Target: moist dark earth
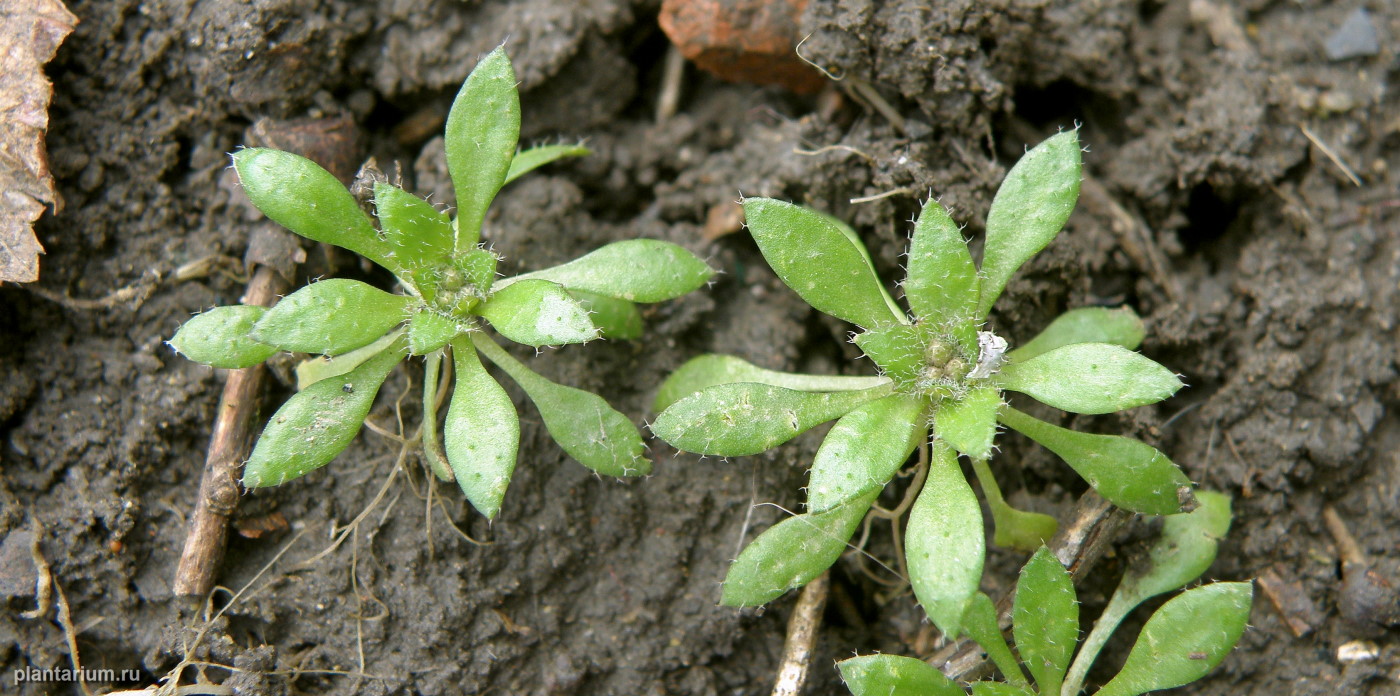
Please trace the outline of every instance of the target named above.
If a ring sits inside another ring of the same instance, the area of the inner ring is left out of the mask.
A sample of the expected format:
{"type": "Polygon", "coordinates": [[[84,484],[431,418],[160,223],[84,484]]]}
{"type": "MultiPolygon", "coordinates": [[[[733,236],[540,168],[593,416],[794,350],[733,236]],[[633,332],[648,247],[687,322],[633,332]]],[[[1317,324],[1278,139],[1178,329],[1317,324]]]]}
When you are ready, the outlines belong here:
{"type": "MultiPolygon", "coordinates": [[[[720,80],[687,66],[676,113],[657,120],[667,46],[654,1],[516,2],[293,0],[98,0],[69,3],[82,22],[47,69],[55,88],[47,147],[66,207],[37,227],[47,251],[38,288],[0,287],[0,677],[18,693],[80,693],[74,683],[14,683],[14,670],[71,667],[58,594],[36,619],[34,539],[64,598],[83,667],[140,670],[139,681],[93,684],[94,691],[147,686],[187,659],[183,684],[203,676],[244,693],[766,695],[775,677],[793,594],[757,611],[717,607],[720,579],[742,543],[795,509],[820,432],[761,456],[726,461],[683,455],[653,439],[654,475],[640,481],[601,480],[560,452],[521,393],[510,387],[524,420],[520,463],[500,516],[489,525],[448,488],[429,490],[416,456],[368,429],[335,463],[296,482],[244,496],[237,516],[245,529],[280,513],[288,529],[233,539],[209,602],[174,597],[171,589],[224,375],[178,357],[163,343],[190,314],[240,298],[249,236],[264,224],[231,185],[226,153],[272,132],[336,120],[349,172],[369,157],[439,203],[448,188],[437,133],[457,87],[482,55],[505,40],[521,81],[526,143],[586,140],[592,155],[546,168],[505,188],[485,230],[507,273],[558,263],[611,241],[645,236],[683,244],[723,272],[710,288],[649,310],[644,338],[520,354],[548,378],[599,392],[642,424],[656,384],[688,357],[715,350],[776,369],[869,375],[875,369],[846,341],[850,327],[812,312],[770,272],[747,234],[707,235],[741,193],[803,202],[852,222],[886,278],[895,278],[920,200],[938,196],[978,246],[986,209],[1002,176],[1026,145],[1078,123],[1086,146],[1084,195],[1064,234],[1013,280],[990,321],[1015,346],[1069,307],[1132,305],[1150,328],[1143,352],[1180,373],[1191,387],[1165,403],[1109,417],[1038,414],[1086,430],[1140,436],[1170,454],[1199,485],[1230,493],[1237,517],[1208,578],[1238,580],[1273,574],[1295,604],[1287,619],[1257,586],[1250,627],[1236,652],[1208,677],[1178,694],[1400,694],[1400,641],[1379,619],[1395,616],[1395,594],[1363,595],[1343,585],[1338,548],[1322,519],[1327,505],[1349,526],[1379,578],[1395,581],[1400,565],[1400,388],[1396,368],[1400,291],[1400,62],[1400,12],[1390,2],[811,1],[799,19],[803,55],[836,77],[818,96],[720,80]],[[1373,659],[1341,662],[1339,647],[1371,640],[1373,659]]],[[[857,653],[931,651],[930,632],[910,594],[872,580],[850,553],[833,571],[834,592],[806,693],[843,694],[833,661],[857,653]]],[[[1006,433],[993,467],[1014,503],[1065,515],[1085,486],[1046,451],[1006,433]]],[[[390,377],[371,419],[391,433],[414,428],[421,364],[409,364],[390,377]]],[[[1086,619],[1099,611],[1132,549],[1152,528],[1139,522],[1080,591],[1086,619]]],[[[391,286],[354,258],[309,244],[296,281],[335,274],[391,286]]],[[[1006,592],[1024,555],[993,550],[984,589],[1006,592]]],[[[891,562],[888,525],[877,524],[866,550],[891,562]]],[[[276,380],[261,400],[264,416],[292,392],[276,380]]],[[[905,482],[885,492],[894,506],[905,482]]]]}

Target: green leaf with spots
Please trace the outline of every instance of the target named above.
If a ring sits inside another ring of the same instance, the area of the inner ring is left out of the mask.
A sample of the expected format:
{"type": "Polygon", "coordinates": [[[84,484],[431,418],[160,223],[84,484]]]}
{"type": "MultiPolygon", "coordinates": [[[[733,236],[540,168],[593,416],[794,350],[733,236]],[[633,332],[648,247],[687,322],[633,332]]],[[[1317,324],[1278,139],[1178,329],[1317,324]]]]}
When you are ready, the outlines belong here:
{"type": "Polygon", "coordinates": [[[1079,194],[1081,173],[1080,143],[1075,129],[1051,137],[1026,153],[1010,170],[995,196],[988,214],[981,275],[980,294],[977,316],[985,317],[1014,273],[1027,261],[1047,246],[1060,232],[1073,210],[1079,194]]]}
{"type": "Polygon", "coordinates": [[[1071,578],[1059,561],[1047,548],[1042,546],[1022,569],[1013,604],[1013,634],[1017,648],[1035,680],[1038,692],[1051,695],[1058,694],[1079,637],[1078,603],[1071,578]]]}
{"type": "Polygon", "coordinates": [[[502,335],[513,341],[534,347],[585,342],[597,338],[599,332],[589,319],[588,312],[558,284],[543,280],[524,280],[498,289],[480,308],[480,313],[502,335]]]}
{"type": "Polygon", "coordinates": [[[954,449],[936,440],[932,443],[928,477],[911,510],[906,531],[906,557],[911,584],[916,597],[936,627],[952,640],[959,635],[963,615],[977,593],[985,558],[985,544],[980,504],[960,471],[954,449]]]}
{"type": "Polygon", "coordinates": [[[590,321],[599,329],[602,337],[610,339],[629,340],[639,338],[643,331],[643,320],[640,312],[635,303],[574,289],[568,289],[569,294],[576,299],[589,314],[590,321]]]}
{"type": "Polygon", "coordinates": [[[481,514],[491,520],[498,513],[516,464],[520,433],[519,419],[511,400],[502,387],[485,371],[470,340],[461,335],[451,342],[455,369],[455,387],[444,424],[443,438],[446,454],[457,481],[468,500],[481,514]]]}
{"type": "Polygon", "coordinates": [[[906,299],[916,316],[924,320],[964,321],[975,318],[979,296],[979,277],[960,228],[937,201],[930,199],[925,204],[915,228],[908,256],[907,277],[903,284],[906,299]]]}
{"type": "Polygon", "coordinates": [[[521,123],[520,106],[515,73],[503,47],[498,47],[479,62],[458,92],[448,116],[445,132],[445,146],[448,171],[454,185],[458,210],[456,251],[464,251],[479,242],[481,226],[488,207],[505,181],[515,155],[521,123]]]}
{"type": "Polygon", "coordinates": [[[765,258],[779,277],[815,309],[866,328],[873,328],[894,323],[907,323],[907,319],[893,309],[862,244],[847,233],[842,224],[824,215],[797,205],[766,198],[748,198],[743,201],[747,225],[765,258]]]}
{"type": "Polygon", "coordinates": [[[400,337],[386,349],[337,379],[324,379],[295,394],[273,415],[257,442],[244,470],[243,485],[249,488],[276,485],[295,479],[330,462],[352,442],[362,426],[380,387],[392,370],[407,355],[406,340],[400,337]]]}
{"type": "Polygon", "coordinates": [[[571,457],[600,474],[618,477],[644,476],[651,472],[651,462],[643,456],[645,448],[639,431],[629,419],[608,405],[602,397],[586,391],[554,383],[535,373],[488,338],[479,333],[472,333],[471,338],[478,350],[510,376],[534,403],[550,435],[571,457]]]}
{"type": "Polygon", "coordinates": [[[336,177],[309,159],[284,151],[261,148],[248,148],[232,154],[233,163],[248,199],[269,218],[291,231],[305,238],[338,246],[359,254],[392,271],[403,270],[394,259],[393,249],[379,234],[354,198],[336,177]]]}
{"type": "Polygon", "coordinates": [[[197,315],[184,324],[170,340],[168,345],[190,360],[217,368],[234,369],[250,367],[266,360],[278,351],[276,347],[258,342],[251,337],[252,326],[268,312],[266,308],[254,304],[217,307],[197,315]]]}
{"type": "Polygon", "coordinates": [[[336,355],[368,345],[384,335],[407,318],[407,310],[413,300],[407,296],[391,294],[362,282],[348,279],[328,279],[309,285],[282,299],[253,326],[252,337],[259,341],[286,351],[336,355]]]}
{"type": "Polygon", "coordinates": [[[415,313],[410,318],[407,331],[410,351],[411,355],[425,355],[441,349],[450,339],[465,331],[455,320],[426,309],[415,313]]]}
{"type": "Polygon", "coordinates": [[[1184,511],[1184,504],[1193,501],[1190,482],[1177,466],[1161,452],[1143,442],[1125,437],[1082,433],[1048,424],[1008,406],[1000,411],[999,419],[1003,424],[1024,434],[1049,449],[1065,461],[1100,494],[1115,505],[1141,514],[1170,515],[1184,511]]]}
{"type": "Polygon", "coordinates": [[[896,393],[865,404],[840,418],[824,439],[815,457],[810,475],[807,506],[808,512],[821,512],[849,500],[883,488],[927,435],[927,423],[924,417],[925,402],[917,397],[896,393]]]}
{"type": "Polygon", "coordinates": [[[635,239],[611,243],[566,264],[521,275],[517,279],[540,279],[555,282],[568,288],[633,302],[652,303],[673,299],[701,287],[712,277],[715,271],[689,251],[673,243],[648,239],[635,239]]]}
{"type": "Polygon", "coordinates": [[[789,373],[764,369],[735,356],[718,354],[705,354],[689,360],[669,376],[660,387],[652,409],[659,413],[681,399],[716,385],[742,382],[760,383],[800,391],[857,391],[889,384],[889,379],[882,377],[813,375],[789,373]]]}
{"type": "Polygon", "coordinates": [[[934,415],[936,437],[946,442],[960,452],[974,459],[986,459],[990,456],[997,425],[996,415],[1003,403],[999,389],[989,386],[981,386],[971,389],[961,400],[945,402],[936,409],[934,415]]]}
{"type": "Polygon", "coordinates": [[[837,663],[842,678],[853,696],[964,696],[962,689],[931,665],[918,659],[889,655],[869,655],[847,659],[837,663]]]}
{"type": "Polygon", "coordinates": [[[581,157],[592,153],[587,147],[580,145],[545,145],[535,147],[518,152],[511,161],[509,169],[502,185],[509,183],[527,173],[547,164],[566,157],[581,157]]]}
{"type": "Polygon", "coordinates": [[[432,274],[449,259],[453,251],[455,233],[449,215],[438,210],[427,201],[388,183],[376,182],[374,188],[375,207],[386,240],[395,255],[397,265],[407,271],[419,290],[430,294],[435,289],[432,274]]]}
{"type": "Polygon", "coordinates": [[[913,384],[919,380],[925,365],[925,351],[929,338],[920,326],[896,324],[866,331],[856,335],[853,342],[890,378],[903,384],[913,384]]]}
{"type": "Polygon", "coordinates": [[[1170,600],[1154,613],[1144,627],[1120,672],[1098,692],[1098,696],[1131,696],[1184,685],[1200,679],[1214,669],[1235,646],[1246,627],[1252,603],[1252,585],[1247,582],[1214,583],[1189,590],[1170,600]]]}
{"type": "Polygon", "coordinates": [[[694,453],[723,456],[740,456],[756,454],[777,446],[815,426],[842,416],[863,404],[889,394],[893,388],[888,385],[862,391],[827,393],[804,392],[756,383],[736,383],[715,386],[677,401],[660,414],[651,427],[656,435],[677,448],[694,453]]]}
{"type": "Polygon", "coordinates": [[[1147,357],[1122,347],[1104,343],[1080,343],[1060,347],[1026,360],[1005,365],[994,379],[1001,388],[1024,393],[1050,406],[1075,413],[1094,414],[1110,413],[1161,401],[1173,395],[1183,384],[1174,373],[1147,357]]]}
{"type": "Polygon", "coordinates": [[[1121,346],[1129,350],[1136,350],[1141,344],[1145,335],[1145,328],[1142,321],[1131,308],[1125,306],[1117,309],[1091,307],[1069,310],[1062,314],[1030,341],[1007,354],[1008,362],[1025,361],[1060,347],[1080,343],[1106,343],[1121,346]]]}
{"type": "Polygon", "coordinates": [[[721,604],[740,607],[762,605],[780,596],[789,590],[804,585],[827,569],[838,559],[878,493],[876,492],[850,501],[824,512],[797,515],[781,521],[761,534],[745,548],[731,566],[724,581],[721,604]]]}

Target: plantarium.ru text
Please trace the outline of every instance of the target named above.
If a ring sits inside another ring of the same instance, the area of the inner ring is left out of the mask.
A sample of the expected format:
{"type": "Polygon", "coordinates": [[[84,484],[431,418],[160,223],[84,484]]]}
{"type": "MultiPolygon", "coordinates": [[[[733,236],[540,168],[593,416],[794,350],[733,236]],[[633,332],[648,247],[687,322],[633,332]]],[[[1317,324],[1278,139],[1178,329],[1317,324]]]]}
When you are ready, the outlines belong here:
{"type": "Polygon", "coordinates": [[[600,337],[634,338],[642,328],[636,304],[669,300],[705,285],[714,271],[683,247],[653,239],[612,243],[565,265],[498,280],[496,255],[479,243],[483,220],[497,192],[516,177],[560,157],[586,154],[582,147],[547,146],[516,153],[521,119],[514,71],[502,48],[481,59],[456,96],[445,127],[447,162],[458,206],[455,218],[395,186],[379,183],[373,188],[378,227],[332,175],[306,158],[271,149],[244,149],[232,158],[248,198],[267,216],[300,236],[353,250],[393,273],[405,292],[396,295],[355,280],[333,279],[316,282],[286,297],[270,310],[256,306],[221,306],[192,318],[170,342],[192,360],[224,369],[256,365],[281,350],[325,355],[298,370],[301,390],[276,412],[258,441],[243,473],[244,486],[277,485],[327,464],[353,441],[389,372],[409,355],[425,356],[423,453],[441,479],[456,480],[471,503],[486,517],[496,516],[516,464],[520,422],[509,396],[482,366],[481,354],[512,378],[535,404],[549,433],[570,456],[604,476],[641,476],[651,471],[637,426],[595,394],[548,381],[514,358],[484,331],[487,323],[504,338],[534,347],[580,343],[600,337]],[[438,432],[439,381],[444,361],[451,359],[456,381],[440,438],[438,432]]]}
{"type": "Polygon", "coordinates": [[[685,364],[661,386],[653,432],[681,450],[720,456],[750,455],[770,449],[823,422],[839,418],[820,447],[811,470],[806,513],[781,522],[758,537],[737,559],[724,582],[723,602],[733,605],[759,605],[809,581],[833,563],[883,488],[917,448],[921,465],[909,494],[918,496],[910,511],[905,549],[909,578],[935,623],[951,636],[978,585],[985,553],[980,507],[956,460],[958,452],[968,456],[988,498],[999,544],[1032,550],[1055,532],[1054,518],[1013,509],[1005,503],[988,467],[998,423],[1017,430],[1056,453],[1106,499],[1135,513],[1176,514],[1193,506],[1190,481],[1165,455],[1145,443],[1125,437],[1079,433],[1039,420],[1005,404],[1003,390],[1021,392],[1051,406],[1076,413],[1103,414],[1162,401],[1182,386],[1176,374],[1134,351],[1144,337],[1141,321],[1128,309],[1085,308],[1066,312],[1029,343],[1008,353],[1006,340],[982,328],[991,308],[1016,270],[1051,242],[1064,226],[1078,198],[1081,164],[1077,130],[1055,135],[1025,154],[1003,181],[988,214],[982,264],[975,265],[959,227],[939,203],[929,199],[915,225],[903,288],[912,316],[906,314],[881,284],[865,248],[850,228],[823,214],[772,199],[750,198],[743,202],[749,230],[778,276],[816,309],[863,328],[853,340],[879,368],[879,377],[797,375],[764,370],[732,356],[704,355],[685,364]],[[956,588],[953,604],[925,596],[923,587],[956,588]],[[938,542],[954,538],[956,549],[938,542]]]}

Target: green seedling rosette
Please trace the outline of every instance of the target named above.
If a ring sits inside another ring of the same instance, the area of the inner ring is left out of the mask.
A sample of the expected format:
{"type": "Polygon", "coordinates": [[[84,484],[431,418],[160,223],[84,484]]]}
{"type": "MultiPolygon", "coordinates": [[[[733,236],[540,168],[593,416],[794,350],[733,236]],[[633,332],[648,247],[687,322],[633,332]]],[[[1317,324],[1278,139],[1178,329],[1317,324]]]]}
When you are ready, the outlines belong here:
{"type": "Polygon", "coordinates": [[[474,507],[490,519],[498,513],[516,464],[520,426],[514,403],[481,361],[481,355],[510,377],[536,406],[551,436],[572,457],[600,474],[622,477],[648,474],[650,467],[638,427],[596,395],[549,381],[506,352],[487,332],[536,348],[586,342],[600,337],[635,338],[642,329],[637,304],[670,300],[704,285],[715,271],[684,248],[658,240],[630,240],[607,245],[570,263],[510,278],[497,278],[498,257],[481,244],[481,228],[491,202],[507,182],[557,159],[588,154],[582,146],[550,145],[517,152],[521,113],[515,74],[503,48],[482,58],[458,93],[446,123],[446,157],[457,200],[456,217],[397,187],[379,182],[372,191],[376,217],[370,218],[336,177],[305,157],[273,149],[251,148],[233,153],[233,165],[250,200],[268,217],[301,236],[356,252],[393,273],[403,291],[394,294],[355,280],[331,279],[314,283],[286,297],[271,309],[252,306],[218,307],[194,317],[170,340],[172,347],[192,360],[224,369],[254,366],[281,350],[322,355],[297,368],[299,391],[270,419],[244,469],[243,484],[251,488],[281,484],[328,464],[355,439],[384,379],[409,355],[426,359],[422,451],[431,468],[442,480],[455,480],[474,507]],[[439,432],[439,384],[447,365],[455,383],[439,432]]]}
{"type": "MultiPolygon", "coordinates": [[[[1039,548],[1022,570],[1012,605],[1012,633],[1017,653],[1012,652],[999,627],[993,602],[984,594],[975,592],[960,618],[961,630],[982,648],[1001,673],[1003,681],[979,681],[964,687],[921,660],[891,655],[865,655],[837,663],[843,679],[854,696],[918,695],[963,696],[969,687],[973,696],[1080,696],[1090,666],[1126,615],[1148,598],[1179,589],[1198,578],[1214,560],[1218,543],[1230,526],[1230,501],[1225,495],[1201,491],[1197,510],[1167,518],[1161,535],[1146,556],[1133,563],[1089,635],[1081,642],[1077,595],[1068,572],[1047,548],[1039,548]]],[[[1212,671],[1236,645],[1246,626],[1252,603],[1252,585],[1247,582],[1220,582],[1188,589],[1163,604],[1149,617],[1118,674],[1095,693],[1101,696],[1130,696],[1190,684],[1212,671]]],[[[954,524],[959,512],[937,509],[931,513],[933,526],[954,524]]],[[[915,591],[935,622],[934,610],[957,610],[946,602],[929,602],[915,583],[915,591]]]]}
{"type": "MultiPolygon", "coordinates": [[[[989,311],[1016,270],[1055,239],[1073,210],[1079,191],[1081,164],[1077,130],[1053,136],[1026,153],[1006,175],[988,214],[982,262],[976,265],[959,226],[936,200],[926,202],[914,228],[903,287],[906,313],[877,277],[868,252],[850,228],[829,216],[789,203],[757,197],[743,200],[748,228],[776,274],[815,309],[861,327],[853,341],[879,369],[876,377],[831,377],[773,372],[731,356],[705,355],[686,363],[661,386],[656,401],[655,435],[682,450],[716,456],[750,455],[770,449],[821,423],[836,420],[819,449],[809,476],[807,516],[839,510],[848,516],[879,492],[916,450],[932,440],[929,475],[909,517],[905,552],[914,589],[940,630],[956,635],[962,614],[975,595],[984,555],[981,510],[957,463],[958,453],[969,458],[988,501],[997,543],[1031,551],[1055,533],[1053,517],[1014,509],[1004,501],[988,466],[999,425],[1017,430],[1056,453],[1107,499],[1128,510],[1154,515],[1175,514],[1191,508],[1191,484],[1181,470],[1157,449],[1131,438],[1079,433],[1034,418],[1005,404],[1004,391],[1020,392],[1053,407],[1074,413],[1103,414],[1155,403],[1173,395],[1183,384],[1173,372],[1135,351],[1143,338],[1143,324],[1130,309],[1083,308],[1066,312],[1032,340],[1017,349],[984,328],[989,311]],[[957,510],[936,529],[928,509],[957,510]],[[932,539],[957,538],[958,549],[933,549],[932,539]]],[[[765,604],[791,586],[790,577],[816,577],[834,556],[826,552],[768,566],[736,563],[725,585],[724,603],[743,606],[765,604]]]]}

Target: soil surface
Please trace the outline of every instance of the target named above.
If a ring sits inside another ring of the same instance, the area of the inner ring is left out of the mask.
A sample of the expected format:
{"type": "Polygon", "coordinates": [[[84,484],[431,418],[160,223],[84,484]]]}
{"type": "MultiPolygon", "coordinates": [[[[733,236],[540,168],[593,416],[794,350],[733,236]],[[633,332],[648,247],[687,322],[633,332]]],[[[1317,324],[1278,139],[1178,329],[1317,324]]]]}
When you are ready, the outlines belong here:
{"type": "MultiPolygon", "coordinates": [[[[845,340],[850,327],[816,314],[777,281],[745,234],[707,237],[705,224],[743,193],[801,201],[852,222],[887,278],[895,278],[917,203],[932,191],[977,238],[993,191],[1024,145],[1078,123],[1087,149],[1085,193],[1067,231],[1012,282],[991,321],[1015,345],[1069,307],[1131,304],[1150,325],[1144,352],[1182,374],[1191,387],[1165,403],[1118,416],[1058,418],[1083,429],[1141,436],[1170,454],[1196,482],[1235,497],[1235,525],[1209,578],[1271,577],[1293,604],[1283,613],[1257,589],[1250,631],[1217,671],[1179,694],[1400,694],[1400,640],[1375,619],[1396,611],[1394,594],[1369,599],[1348,585],[1321,511],[1332,505],[1384,579],[1400,574],[1400,384],[1396,369],[1400,290],[1400,14],[1391,2],[1082,0],[810,2],[800,19],[804,56],[839,78],[820,96],[724,82],[687,67],[677,114],[656,120],[667,43],[653,1],[69,0],[81,23],[47,70],[56,85],[47,147],[67,207],[38,226],[45,248],[38,288],[0,287],[0,675],[18,693],[80,693],[74,683],[13,683],[15,670],[71,667],[64,623],[72,627],[83,667],[138,671],[138,679],[93,688],[144,687],[187,660],[185,684],[203,674],[244,694],[768,694],[794,596],[744,612],[717,606],[720,580],[740,544],[798,507],[818,432],[765,455],[728,461],[690,457],[652,440],[655,475],[640,481],[599,480],[547,438],[533,407],[510,386],[524,421],[520,464],[498,520],[489,525],[448,488],[430,490],[414,455],[368,429],[335,463],[296,482],[246,495],[215,594],[207,605],[174,597],[171,588],[224,376],[178,357],[163,343],[194,311],[239,301],[249,237],[264,226],[229,183],[227,151],[335,122],[337,149],[350,173],[369,156],[421,194],[448,191],[437,133],[454,92],[480,56],[506,39],[523,91],[526,141],[588,140],[592,156],[543,169],[503,190],[485,232],[510,273],[555,264],[613,240],[647,236],[683,244],[725,272],[711,288],[648,310],[645,338],[520,355],[549,378],[598,392],[642,423],[656,384],[685,359],[709,350],[736,354],[769,368],[859,375],[872,369],[845,340]],[[33,619],[40,569],[34,547],[62,591],[33,619]],[[1370,660],[1340,661],[1338,648],[1360,639],[1376,647],[1370,660]],[[276,512],[289,528],[255,534],[276,512]]],[[[834,570],[834,593],[807,693],[844,694],[832,662],[856,652],[931,653],[932,638],[911,595],[874,581],[850,554],[834,570]]],[[[1014,503],[1063,514],[1085,486],[1045,450],[1006,433],[994,468],[1014,503]]],[[[413,429],[419,413],[403,395],[422,382],[419,363],[392,375],[371,418],[390,432],[413,429]]],[[[390,284],[354,259],[307,244],[299,279],[334,274],[390,284]]],[[[1086,618],[1098,612],[1145,522],[1081,591],[1086,618]]],[[[1024,555],[994,550],[986,589],[1004,593],[1024,555]]],[[[868,551],[892,563],[888,525],[876,525],[868,551]]],[[[291,393],[274,379],[264,414],[291,393]]]]}

